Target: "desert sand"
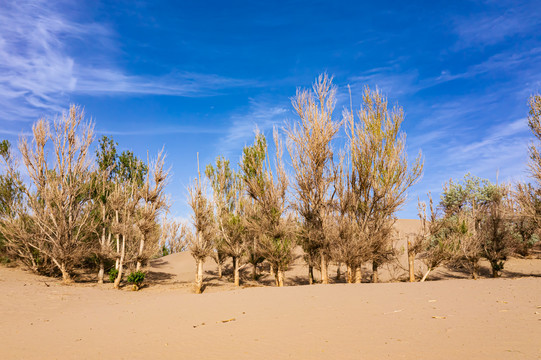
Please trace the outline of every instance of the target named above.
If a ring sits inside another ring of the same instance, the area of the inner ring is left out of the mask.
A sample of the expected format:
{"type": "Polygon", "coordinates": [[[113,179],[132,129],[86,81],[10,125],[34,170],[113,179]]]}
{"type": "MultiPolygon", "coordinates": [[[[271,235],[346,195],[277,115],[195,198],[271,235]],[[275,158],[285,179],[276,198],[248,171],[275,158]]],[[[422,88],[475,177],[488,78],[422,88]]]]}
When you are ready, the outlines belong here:
{"type": "MultiPolygon", "coordinates": [[[[243,269],[243,286],[237,290],[230,282],[230,266],[222,280],[216,278],[216,265],[209,258],[205,265],[206,288],[202,295],[191,294],[195,265],[189,253],[180,253],[153,260],[148,270],[148,285],[138,292],[129,291],[129,286],[114,291],[110,283],[99,285],[85,280],[66,287],[58,280],[34,275],[22,269],[0,267],[0,348],[3,359],[321,359],[541,359],[541,259],[510,259],[500,279],[488,279],[489,269],[485,263],[481,280],[470,280],[465,273],[438,268],[425,283],[396,282],[406,277],[405,270],[382,268],[381,277],[386,283],[343,284],[343,278],[330,285],[307,285],[307,270],[297,250],[297,259],[287,274],[286,288],[275,288],[268,274],[256,282],[249,280],[251,272],[250,264],[243,269]]],[[[403,230],[416,224],[402,221],[403,230]]],[[[367,281],[370,274],[367,267],[364,272],[367,281]]],[[[335,278],[335,267],[329,273],[335,278]]]]}

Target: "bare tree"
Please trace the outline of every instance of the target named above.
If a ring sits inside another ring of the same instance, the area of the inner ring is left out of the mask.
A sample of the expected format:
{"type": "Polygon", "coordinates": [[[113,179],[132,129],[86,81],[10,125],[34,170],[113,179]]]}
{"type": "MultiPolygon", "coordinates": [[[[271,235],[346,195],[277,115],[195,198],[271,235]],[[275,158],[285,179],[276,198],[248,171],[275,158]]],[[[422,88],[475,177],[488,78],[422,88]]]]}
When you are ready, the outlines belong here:
{"type": "Polygon", "coordinates": [[[92,231],[92,220],[90,208],[91,190],[88,152],[93,138],[92,124],[83,122],[84,114],[77,106],[71,106],[67,114],[63,114],[62,118],[54,121],[52,131],[48,122],[43,119],[34,124],[32,146],[25,137],[21,139],[19,148],[29,176],[33,183],[33,190],[27,189],[27,196],[30,213],[35,231],[34,236],[28,240],[28,246],[48,256],[61,273],[64,282],[72,282],[71,276],[74,267],[86,252],[85,248],[88,243],[85,239],[92,231]],[[53,163],[47,158],[46,143],[51,140],[54,156],[53,163]]]}
{"type": "Polygon", "coordinates": [[[112,225],[112,231],[115,236],[118,250],[116,254],[117,260],[116,268],[118,272],[114,282],[114,288],[118,289],[122,280],[124,267],[131,259],[130,253],[133,253],[133,249],[138,243],[138,238],[140,234],[134,223],[136,214],[137,205],[139,201],[137,194],[137,184],[132,180],[126,179],[122,180],[118,179],[114,185],[114,189],[111,194],[109,201],[111,207],[115,215],[112,225]]]}
{"type": "Polygon", "coordinates": [[[286,193],[288,182],[282,162],[282,146],[275,129],[274,135],[276,150],[275,174],[272,172],[268,155],[266,140],[262,134],[256,134],[254,145],[244,148],[241,164],[243,178],[249,197],[253,199],[252,206],[247,209],[249,226],[252,234],[259,234],[259,246],[266,259],[276,271],[276,284],[280,287],[284,285],[286,271],[292,260],[292,250],[295,245],[294,221],[290,215],[286,214],[286,193]]]}
{"type": "Polygon", "coordinates": [[[112,257],[113,249],[113,241],[111,227],[114,220],[114,216],[109,199],[113,190],[113,183],[109,179],[110,169],[100,169],[95,175],[94,184],[95,182],[94,201],[94,210],[96,214],[96,221],[95,232],[98,238],[98,243],[94,251],[98,261],[99,270],[98,271],[98,283],[102,284],[104,280],[105,266],[106,260],[112,257]]]}
{"type": "Polygon", "coordinates": [[[371,258],[373,265],[373,281],[376,282],[378,266],[393,256],[391,236],[396,213],[406,201],[408,189],[418,181],[422,175],[423,165],[422,157],[420,153],[411,166],[408,163],[405,145],[406,137],[404,133],[399,130],[404,117],[402,108],[396,107],[389,111],[386,98],[378,91],[373,92],[366,86],[363,95],[363,106],[358,113],[359,123],[355,122],[353,114],[347,111],[343,112],[347,128],[351,152],[352,176],[351,174],[352,191],[355,197],[355,218],[357,222],[362,240],[371,246],[371,258]]]}
{"type": "Polygon", "coordinates": [[[161,221],[160,232],[160,247],[165,255],[167,253],[172,254],[184,251],[186,247],[187,228],[185,224],[175,221],[171,221],[164,216],[161,221]]]}
{"type": "Polygon", "coordinates": [[[243,221],[242,204],[243,198],[242,184],[241,180],[234,171],[230,168],[229,161],[221,157],[217,157],[215,167],[209,164],[206,169],[206,174],[212,184],[214,205],[216,209],[216,217],[220,235],[218,236],[220,243],[220,248],[223,247],[226,253],[232,257],[233,263],[234,282],[235,286],[240,286],[240,280],[239,272],[241,260],[246,250],[246,231],[243,221]]]}
{"type": "Polygon", "coordinates": [[[410,257],[410,281],[411,281],[414,264],[415,255],[420,254],[420,258],[427,268],[420,281],[424,282],[432,270],[443,264],[450,259],[452,251],[452,245],[447,236],[447,231],[444,231],[445,219],[439,219],[437,210],[434,206],[432,196],[428,193],[430,213],[430,217],[427,217],[426,208],[426,203],[418,201],[418,208],[421,225],[419,232],[414,235],[414,239],[410,247],[408,247],[408,254],[410,257]]]}
{"type": "Polygon", "coordinates": [[[196,262],[195,292],[199,294],[202,292],[203,282],[203,263],[212,250],[213,246],[213,240],[215,229],[215,225],[213,215],[212,203],[208,200],[204,191],[199,170],[199,158],[198,160],[198,176],[194,183],[189,189],[189,204],[192,209],[193,213],[192,217],[194,230],[195,233],[189,236],[189,245],[191,253],[196,262]]]}
{"type": "Polygon", "coordinates": [[[333,177],[332,170],[333,153],[331,143],[339,129],[340,123],[333,120],[333,112],[335,104],[336,87],[332,85],[332,79],[323,73],[314,83],[312,91],[298,89],[292,103],[301,121],[287,129],[288,139],[287,145],[291,158],[294,171],[296,199],[294,206],[300,216],[301,226],[301,244],[306,254],[309,268],[309,282],[313,283],[313,264],[315,255],[320,258],[322,279],[322,283],[327,284],[329,280],[327,271],[330,252],[329,238],[325,234],[323,224],[325,212],[330,211],[330,192],[333,177]]]}
{"type": "Polygon", "coordinates": [[[136,215],[136,223],[141,234],[136,264],[136,271],[140,270],[142,264],[147,262],[149,258],[157,252],[159,247],[158,242],[159,238],[157,220],[161,212],[168,208],[168,202],[164,192],[168,181],[169,172],[164,168],[165,156],[162,150],[158,155],[155,161],[147,167],[151,169],[147,174],[144,181],[143,186],[138,189],[140,201],[136,215]],[[150,239],[154,239],[154,242],[149,244],[150,239]]]}
{"type": "Polygon", "coordinates": [[[346,265],[346,281],[349,283],[361,283],[362,279],[361,264],[369,257],[369,248],[366,242],[361,241],[361,236],[357,222],[355,218],[355,197],[352,191],[351,173],[345,163],[345,156],[341,156],[339,164],[336,167],[334,175],[334,184],[336,195],[333,212],[327,212],[327,217],[325,223],[329,234],[334,234],[331,250],[332,258],[346,265]]]}

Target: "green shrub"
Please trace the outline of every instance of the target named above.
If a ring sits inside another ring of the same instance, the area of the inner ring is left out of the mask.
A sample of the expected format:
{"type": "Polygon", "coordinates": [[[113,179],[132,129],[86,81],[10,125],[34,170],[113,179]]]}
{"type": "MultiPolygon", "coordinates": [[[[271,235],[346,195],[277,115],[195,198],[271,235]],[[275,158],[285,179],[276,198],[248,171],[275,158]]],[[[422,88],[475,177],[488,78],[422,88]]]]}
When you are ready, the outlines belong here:
{"type": "Polygon", "coordinates": [[[112,268],[109,272],[109,278],[110,282],[114,282],[116,278],[118,275],[118,270],[114,268],[112,268]]]}
{"type": "Polygon", "coordinates": [[[128,276],[127,280],[129,284],[130,283],[134,285],[134,290],[137,291],[140,287],[145,278],[145,273],[141,271],[135,271],[137,272],[133,272],[128,276]]]}

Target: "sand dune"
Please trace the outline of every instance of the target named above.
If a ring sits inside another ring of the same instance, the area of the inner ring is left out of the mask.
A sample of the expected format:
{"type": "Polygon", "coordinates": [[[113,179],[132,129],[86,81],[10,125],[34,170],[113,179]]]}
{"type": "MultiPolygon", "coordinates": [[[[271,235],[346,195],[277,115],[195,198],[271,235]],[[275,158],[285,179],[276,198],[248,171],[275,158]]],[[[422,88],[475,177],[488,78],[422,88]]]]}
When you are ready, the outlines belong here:
{"type": "MultiPolygon", "coordinates": [[[[180,359],[362,359],[532,359],[541,358],[541,259],[510,259],[501,279],[468,280],[466,274],[441,269],[435,272],[433,279],[454,279],[421,283],[342,284],[304,286],[307,270],[297,250],[298,257],[287,273],[288,281],[285,289],[272,286],[272,279],[266,274],[256,283],[250,280],[251,268],[243,268],[243,286],[239,289],[231,285],[229,267],[222,280],[217,279],[215,264],[210,260],[205,264],[206,288],[203,295],[191,294],[195,264],[189,253],[180,253],[154,260],[149,268],[149,285],[138,292],[113,290],[111,284],[98,285],[88,282],[66,286],[57,280],[33,275],[20,269],[0,267],[0,346],[3,359],[180,359]]],[[[381,271],[388,278],[395,276],[385,269],[381,271]]],[[[334,278],[335,267],[330,272],[334,278]]]]}

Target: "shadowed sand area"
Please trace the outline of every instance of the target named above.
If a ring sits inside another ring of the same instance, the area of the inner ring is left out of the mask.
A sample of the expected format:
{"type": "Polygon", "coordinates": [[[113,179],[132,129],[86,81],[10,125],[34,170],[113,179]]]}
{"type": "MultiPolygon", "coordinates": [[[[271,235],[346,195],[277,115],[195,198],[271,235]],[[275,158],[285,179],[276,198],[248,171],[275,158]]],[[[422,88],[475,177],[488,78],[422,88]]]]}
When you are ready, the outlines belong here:
{"type": "MultiPolygon", "coordinates": [[[[465,273],[437,270],[432,278],[444,280],[419,283],[342,284],[276,287],[262,286],[248,280],[251,273],[249,266],[243,269],[244,288],[236,289],[228,282],[228,271],[224,280],[216,279],[214,262],[208,260],[205,267],[208,284],[203,295],[190,294],[195,264],[189,253],[181,253],[154,260],[150,269],[150,285],[138,292],[112,290],[110,284],[97,285],[87,282],[65,287],[57,280],[33,275],[20,269],[0,267],[0,346],[3,359],[96,359],[100,358],[133,359],[196,359],[456,359],[541,359],[541,259],[510,259],[501,279],[467,280],[465,273]]],[[[302,284],[306,278],[306,269],[299,257],[289,272],[287,285],[302,284]]],[[[262,284],[272,284],[268,275],[261,279],[262,284]]],[[[390,274],[382,271],[383,276],[389,280],[390,274]]],[[[334,277],[336,268],[329,273],[334,277]]]]}

